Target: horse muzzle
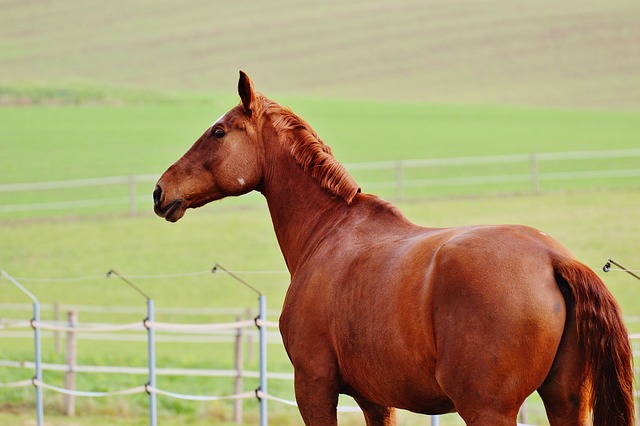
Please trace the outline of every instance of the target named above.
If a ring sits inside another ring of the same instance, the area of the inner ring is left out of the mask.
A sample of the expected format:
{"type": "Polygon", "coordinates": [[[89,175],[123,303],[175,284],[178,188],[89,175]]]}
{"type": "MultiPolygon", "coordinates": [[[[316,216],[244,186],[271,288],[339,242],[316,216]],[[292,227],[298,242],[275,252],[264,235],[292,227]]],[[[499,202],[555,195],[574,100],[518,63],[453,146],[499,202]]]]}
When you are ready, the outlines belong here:
{"type": "Polygon", "coordinates": [[[176,222],[183,216],[186,210],[185,202],[181,199],[176,199],[169,201],[166,200],[161,187],[157,185],[153,192],[154,212],[159,216],[170,222],[176,222]]]}

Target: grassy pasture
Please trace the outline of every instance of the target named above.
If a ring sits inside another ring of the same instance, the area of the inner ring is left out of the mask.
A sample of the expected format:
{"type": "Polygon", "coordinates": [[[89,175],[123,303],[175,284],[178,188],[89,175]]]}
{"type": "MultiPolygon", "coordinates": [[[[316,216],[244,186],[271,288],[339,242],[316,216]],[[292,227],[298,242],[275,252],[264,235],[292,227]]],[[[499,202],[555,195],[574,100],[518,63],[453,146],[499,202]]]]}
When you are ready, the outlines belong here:
{"type": "Polygon", "coordinates": [[[238,68],[248,71],[269,94],[292,95],[303,93],[310,97],[391,100],[408,100],[431,103],[532,105],[608,109],[640,109],[640,56],[638,50],[640,6],[633,0],[610,2],[587,0],[515,2],[500,0],[479,3],[471,0],[453,2],[400,0],[392,2],[351,0],[308,3],[274,0],[267,5],[260,2],[205,2],[190,0],[174,4],[144,0],[136,2],[64,1],[50,2],[44,0],[25,2],[1,2],[0,29],[0,87],[29,83],[69,85],[75,83],[186,90],[227,93],[235,85],[238,68]]]}
{"type": "MultiPolygon", "coordinates": [[[[572,151],[638,148],[637,136],[640,132],[640,113],[630,112],[438,105],[290,98],[277,99],[304,117],[326,142],[333,147],[337,158],[344,163],[389,160],[572,151]]],[[[27,182],[140,173],[159,173],[179,157],[212,122],[236,104],[237,96],[219,96],[196,101],[190,99],[161,103],[125,104],[118,106],[59,106],[4,107],[0,109],[0,119],[7,125],[0,126],[0,149],[1,183],[27,182]]]]}
{"type": "MultiPolygon", "coordinates": [[[[238,68],[248,71],[258,88],[305,117],[344,163],[409,159],[636,148],[640,125],[639,2],[629,0],[608,3],[595,0],[555,2],[546,0],[515,4],[507,0],[484,2],[349,1],[297,4],[284,0],[267,3],[185,1],[180,3],[69,1],[0,2],[0,184],[136,174],[160,174],[219,116],[234,105],[238,68]]],[[[216,262],[235,270],[285,270],[262,199],[254,195],[248,200],[226,200],[190,213],[179,224],[171,225],[151,215],[149,198],[140,202],[138,218],[123,217],[119,206],[33,214],[0,214],[0,267],[17,277],[46,278],[102,275],[111,267],[126,275],[155,275],[208,270],[216,262]]],[[[524,223],[538,227],[561,240],[587,264],[598,270],[609,256],[630,267],[637,267],[637,242],[640,201],[637,178],[613,182],[587,181],[587,187],[561,187],[552,181],[541,195],[476,197],[476,193],[523,192],[520,187],[475,187],[466,198],[446,198],[450,193],[431,188],[412,195],[421,200],[399,205],[414,222],[430,226],[453,226],[480,223],[524,223]]],[[[134,279],[162,307],[255,306],[255,296],[223,274],[174,279],[134,279]]],[[[22,281],[44,302],[143,307],[144,301],[117,278],[77,281],[22,281]]],[[[72,420],[60,416],[61,396],[46,392],[46,418],[49,425],[146,425],[145,396],[79,400],[79,417],[72,420]]],[[[158,343],[158,367],[230,368],[230,345],[158,343]]],[[[160,397],[161,425],[227,424],[230,403],[188,403],[160,397]]],[[[141,343],[80,341],[79,364],[144,366],[147,352],[141,343]]],[[[0,390],[0,424],[33,425],[33,389],[0,390]]],[[[225,379],[160,378],[159,387],[195,394],[229,394],[232,381],[225,379]]],[[[600,273],[630,317],[640,315],[637,283],[621,272],[600,273]]],[[[270,309],[280,307],[287,285],[287,274],[245,275],[246,279],[268,295],[270,309]]],[[[140,384],[141,376],[79,375],[78,389],[93,390],[118,389],[140,384]]],[[[1,337],[0,358],[31,359],[32,340],[1,337]]],[[[122,189],[62,190],[62,198],[127,197],[122,189]]],[[[58,199],[46,192],[0,194],[0,205],[58,199]]],[[[272,402],[269,415],[276,424],[301,425],[297,411],[272,402]]],[[[141,320],[139,315],[85,314],[80,321],[125,322],[141,320]]],[[[290,366],[281,348],[271,344],[269,371],[285,371],[290,366]]],[[[0,302],[24,302],[24,296],[0,279],[0,302]]],[[[0,368],[0,383],[30,377],[30,371],[0,368]]],[[[270,381],[271,393],[292,399],[291,382],[270,381]]],[[[353,172],[366,191],[380,192],[367,184],[380,175],[353,172]]],[[[256,401],[246,401],[246,424],[256,424],[256,401]]],[[[45,362],[62,362],[46,337],[45,362]]],[[[425,424],[425,418],[402,413],[401,425],[425,424]]],[[[612,168],[637,167],[637,159],[617,159],[612,168]]],[[[193,318],[165,314],[159,321],[191,322],[193,318]]],[[[28,312],[0,312],[0,317],[28,318],[28,312]]],[[[359,415],[344,415],[344,424],[363,424],[359,415]]],[[[47,372],[46,381],[61,384],[61,375],[47,372]]],[[[137,192],[150,195],[152,184],[140,184],[137,192]]],[[[461,425],[460,421],[447,417],[444,426],[461,425]]],[[[629,322],[632,331],[640,331],[639,323],[629,322]]],[[[217,321],[221,318],[201,317],[199,321],[217,321]]],[[[530,423],[545,424],[538,415],[530,423]]]]}
{"type": "MultiPolygon", "coordinates": [[[[0,221],[0,267],[17,277],[40,278],[95,276],[113,268],[126,275],[154,275],[208,270],[216,262],[235,270],[285,270],[264,202],[259,195],[251,195],[249,205],[242,199],[225,200],[190,213],[179,224],[169,224],[153,216],[147,200],[139,217],[82,215],[82,211],[56,219],[0,221]]],[[[636,113],[574,110],[433,105],[308,99],[291,97],[282,101],[307,119],[343,162],[558,151],[635,148],[640,124],[636,113]]],[[[187,95],[139,103],[124,95],[118,104],[4,107],[0,115],[9,125],[0,127],[1,147],[2,183],[76,178],[135,173],[159,173],[180,156],[212,121],[236,102],[232,96],[196,98],[187,95]]],[[[429,226],[453,226],[480,223],[525,223],[542,229],[561,240],[589,265],[598,269],[609,256],[634,267],[639,199],[637,184],[631,188],[608,191],[554,192],[537,196],[442,198],[402,203],[401,207],[414,222],[429,226]]],[[[153,297],[158,307],[255,307],[255,296],[223,274],[178,279],[135,280],[136,284],[153,297]]],[[[44,303],[87,304],[143,307],[143,300],[116,278],[79,281],[23,281],[44,303]]],[[[158,344],[158,367],[231,368],[230,345],[158,344]]],[[[145,424],[145,396],[129,397],[79,401],[80,423],[97,424],[96,413],[127,424],[145,424]]],[[[81,341],[79,364],[143,366],[147,355],[141,343],[103,342],[81,341]]],[[[201,404],[159,398],[163,424],[220,422],[229,416],[229,403],[201,404]]],[[[231,394],[230,379],[160,378],[159,385],[167,389],[198,394],[231,394]]],[[[622,273],[601,274],[622,304],[627,316],[640,316],[635,283],[622,273]]],[[[268,296],[270,309],[281,306],[288,282],[286,274],[243,275],[268,296]]],[[[133,376],[79,375],[78,389],[111,390],[138,385],[141,378],[133,376]]],[[[0,358],[31,359],[32,340],[2,338],[0,358]]],[[[34,400],[31,388],[12,391],[0,390],[0,400],[17,410],[34,400]]],[[[295,410],[272,403],[271,410],[279,424],[300,424],[295,410]]],[[[270,345],[270,371],[287,371],[289,363],[281,347],[270,345]]],[[[2,280],[0,284],[0,301],[25,302],[24,297],[2,280]]],[[[141,317],[82,314],[81,321],[138,321],[141,317]]],[[[270,388],[274,395],[292,398],[291,382],[271,381],[270,388]]],[[[53,417],[60,411],[61,397],[47,392],[47,415],[53,417]]],[[[0,374],[4,381],[20,380],[28,372],[2,367],[0,374]]],[[[45,339],[45,362],[63,361],[52,349],[52,340],[45,339]]],[[[255,421],[255,403],[247,401],[247,425],[255,421]]],[[[404,424],[422,424],[424,419],[403,413],[404,424]]],[[[159,321],[189,322],[194,319],[160,315],[159,321]]],[[[63,377],[57,373],[46,373],[45,380],[60,384],[63,377]]],[[[29,407],[18,418],[28,422],[33,413],[29,407]]],[[[20,194],[27,201],[42,197],[41,193],[20,194]]],[[[1,315],[24,318],[25,313],[5,312],[1,315]]],[[[360,418],[347,415],[345,422],[360,423],[360,418]]],[[[199,321],[216,321],[220,319],[203,317],[199,321]]],[[[245,386],[250,389],[256,385],[248,380],[245,386]]],[[[453,418],[443,424],[457,424],[453,418]]],[[[247,368],[256,368],[254,360],[247,368]]]]}
{"type": "MultiPolygon", "coordinates": [[[[336,157],[345,163],[394,160],[581,151],[638,148],[637,137],[640,132],[640,115],[633,112],[435,105],[286,98],[280,101],[307,119],[326,142],[333,147],[336,157]]],[[[136,94],[128,93],[122,105],[5,107],[0,109],[0,119],[8,125],[0,127],[0,184],[114,176],[136,174],[159,174],[178,158],[211,123],[235,104],[236,99],[231,96],[196,98],[188,97],[171,97],[164,101],[139,103],[132,100],[136,94]]],[[[126,211],[127,187],[122,185],[116,187],[75,188],[51,191],[28,191],[0,193],[0,202],[4,205],[113,197],[123,199],[123,203],[78,210],[79,214],[101,212],[112,213],[126,211]]],[[[414,199],[426,196],[527,191],[527,183],[514,186],[502,185],[444,188],[419,188],[406,194],[414,199]]],[[[406,179],[463,176],[467,173],[498,174],[505,172],[504,165],[438,168],[406,171],[406,179]]],[[[394,169],[383,171],[354,171],[354,176],[368,191],[381,192],[374,182],[395,179],[394,169]]],[[[638,158],[619,158],[603,164],[610,169],[638,168],[638,158]]],[[[586,181],[587,187],[634,186],[633,178],[613,181],[586,181]]],[[[138,209],[147,209],[153,183],[144,183],[136,188],[142,203],[138,209]]],[[[541,172],[590,166],[583,161],[572,164],[561,162],[542,166],[541,172]]],[[[0,219],[43,215],[39,212],[16,213],[0,209],[0,219]]],[[[580,186],[561,187],[559,182],[547,182],[542,190],[569,189],[580,186]]],[[[527,173],[529,165],[525,162],[512,167],[516,173],[527,173]]],[[[51,211],[44,214],[70,214],[68,210],[58,213],[51,211]]],[[[386,190],[385,197],[393,196],[393,190],[386,190]]]]}
{"type": "MultiPolygon", "coordinates": [[[[277,246],[266,207],[233,208],[233,200],[224,200],[204,209],[188,212],[187,217],[177,224],[170,224],[149,214],[134,218],[116,217],[48,220],[0,225],[1,241],[0,266],[16,277],[38,278],[91,277],[103,274],[113,267],[124,275],[158,275],[209,270],[216,262],[234,270],[257,271],[284,271],[285,267],[277,246]]],[[[403,203],[399,205],[411,220],[426,226],[457,226],[473,224],[522,223],[540,228],[563,242],[591,267],[598,268],[609,255],[632,265],[634,260],[635,237],[640,229],[636,219],[640,201],[637,189],[624,190],[575,192],[509,197],[494,197],[447,199],[403,203]]],[[[137,285],[154,298],[159,306],[204,307],[248,306],[254,303],[254,295],[222,273],[187,278],[152,280],[141,278],[137,285]]],[[[139,297],[115,278],[91,279],[83,282],[55,282],[27,281],[30,289],[41,297],[43,303],[129,305],[139,297]],[[96,292],[100,294],[100,300],[94,300],[96,292]]],[[[245,275],[252,284],[269,296],[270,307],[280,307],[288,281],[287,274],[245,275]]],[[[624,284],[626,276],[614,278],[614,273],[605,276],[623,296],[635,287],[624,284]]],[[[621,302],[630,315],[640,315],[640,310],[632,297],[621,297],[621,302]]],[[[11,302],[23,299],[23,295],[3,287],[3,300],[11,302]]]]}
{"type": "MultiPolygon", "coordinates": [[[[179,224],[169,224],[148,214],[135,218],[113,218],[32,222],[17,226],[0,226],[0,238],[3,242],[0,265],[15,276],[36,278],[98,275],[113,267],[124,274],[146,274],[173,273],[207,270],[215,261],[236,270],[283,270],[284,268],[265,208],[231,209],[214,208],[190,212],[179,224]]],[[[636,237],[640,231],[635,215],[640,206],[637,189],[510,197],[443,199],[417,203],[404,203],[399,206],[416,223],[432,226],[453,226],[477,223],[526,223],[544,230],[564,243],[587,264],[599,269],[609,255],[632,267],[635,260],[636,237]]],[[[190,278],[148,280],[142,279],[133,281],[154,298],[157,307],[255,306],[255,296],[225,276],[216,274],[190,278]]],[[[23,281],[44,303],[56,302],[143,307],[144,301],[116,278],[81,282],[23,281]]],[[[231,368],[230,345],[174,344],[158,344],[158,367],[231,368]]],[[[79,364],[144,366],[146,354],[143,344],[87,341],[80,345],[79,364]]],[[[185,403],[161,397],[161,411],[165,416],[175,413],[194,421],[228,415],[230,405],[185,403]]],[[[125,418],[145,417],[145,398],[139,397],[80,402],[80,413],[104,413],[111,416],[114,406],[120,406],[125,418]]],[[[638,287],[631,278],[620,272],[600,273],[622,305],[626,316],[640,315],[637,303],[638,287]]],[[[162,378],[159,384],[169,389],[204,394],[230,394],[231,382],[227,379],[162,378]]],[[[267,295],[270,309],[280,307],[287,285],[287,275],[242,275],[267,295]]],[[[136,377],[80,375],[78,388],[100,390],[125,388],[139,383],[136,377]]],[[[2,339],[0,358],[30,359],[32,351],[30,339],[2,339]]],[[[278,345],[270,345],[270,371],[288,371],[288,360],[278,345]]],[[[33,399],[31,389],[0,392],[6,402],[23,404],[33,399]]],[[[284,416],[281,424],[299,424],[295,412],[272,403],[273,416],[284,416]]],[[[0,287],[0,299],[9,302],[24,301],[24,297],[2,281],[0,287]]],[[[270,391],[276,395],[292,398],[291,382],[270,381],[270,391]]],[[[7,381],[24,378],[26,371],[5,368],[0,375],[7,381]]],[[[61,356],[53,353],[51,340],[45,339],[45,362],[61,362],[61,356]]],[[[48,413],[55,414],[60,404],[55,395],[47,394],[48,413]]],[[[96,314],[83,314],[83,321],[114,321],[113,317],[96,314]]],[[[45,380],[61,383],[61,375],[46,373],[45,380]]],[[[126,322],[141,319],[127,315],[116,320],[126,322]]],[[[159,321],[194,320],[160,316],[159,321]]],[[[417,418],[406,414],[408,424],[419,424],[417,418]]],[[[640,331],[640,324],[630,323],[631,330],[640,331]]],[[[217,204],[233,204],[230,199],[217,204]]],[[[246,403],[248,411],[256,404],[246,403]]]]}
{"type": "MultiPolygon", "coordinates": [[[[600,114],[576,112],[571,123],[562,119],[566,112],[558,112],[559,118],[550,113],[531,111],[498,110],[464,107],[433,107],[418,105],[354,105],[349,102],[316,102],[288,102],[295,110],[308,119],[324,140],[333,147],[338,158],[345,162],[529,152],[556,150],[585,150],[627,146],[632,143],[629,136],[639,130],[636,114],[600,114]],[[594,131],[584,133],[580,125],[588,123],[594,131]]],[[[194,105],[95,107],[50,107],[4,108],[0,110],[3,122],[12,124],[2,127],[2,183],[52,180],[125,174],[160,172],[181,155],[200,134],[220,115],[227,111],[234,103],[222,106],[194,105]],[[34,167],[25,168],[24,163],[34,167]]]]}

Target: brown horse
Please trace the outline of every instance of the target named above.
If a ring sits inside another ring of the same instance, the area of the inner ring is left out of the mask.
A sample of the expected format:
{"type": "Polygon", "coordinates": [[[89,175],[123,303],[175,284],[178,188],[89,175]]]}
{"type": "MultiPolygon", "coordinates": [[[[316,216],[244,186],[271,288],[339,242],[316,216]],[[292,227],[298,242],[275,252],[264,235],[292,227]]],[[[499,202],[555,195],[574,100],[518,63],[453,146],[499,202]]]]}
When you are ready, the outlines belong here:
{"type": "Polygon", "coordinates": [[[280,330],[295,371],[295,394],[306,425],[328,426],[337,424],[336,408],[340,392],[353,396],[364,412],[367,425],[396,425],[395,407],[429,415],[457,411],[468,425],[515,425],[518,409],[528,395],[537,390],[544,403],[551,425],[625,426],[634,424],[631,349],[618,305],[597,275],[547,234],[525,226],[475,226],[445,229],[422,228],[408,221],[395,207],[372,195],[364,194],[310,126],[290,110],[254,91],[252,81],[241,71],[239,85],[241,103],[216,121],[175,164],[162,175],[153,194],[156,213],[170,222],[178,221],[188,208],[199,207],[211,201],[256,190],[266,197],[275,232],[292,279],[280,317],[280,330]]]}

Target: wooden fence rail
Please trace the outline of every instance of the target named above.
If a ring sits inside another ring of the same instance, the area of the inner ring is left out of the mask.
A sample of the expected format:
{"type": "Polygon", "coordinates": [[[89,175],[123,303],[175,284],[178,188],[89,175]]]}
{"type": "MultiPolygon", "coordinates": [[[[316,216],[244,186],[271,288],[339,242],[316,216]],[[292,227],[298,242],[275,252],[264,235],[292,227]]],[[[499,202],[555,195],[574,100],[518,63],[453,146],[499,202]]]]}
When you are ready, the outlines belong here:
{"type": "MultiPolygon", "coordinates": [[[[383,191],[385,196],[401,200],[407,198],[409,189],[413,191],[409,198],[415,197],[415,189],[420,187],[422,197],[431,196],[433,188],[449,188],[446,193],[450,195],[468,194],[469,188],[494,187],[500,192],[510,192],[511,186],[516,185],[519,192],[541,192],[544,183],[575,182],[613,180],[623,182],[629,178],[640,178],[640,149],[541,153],[489,156],[401,160],[344,164],[366,190],[383,191]]],[[[45,182],[0,184],[0,219],[38,212],[45,215],[57,210],[85,209],[106,206],[127,210],[130,215],[137,215],[139,204],[144,203],[146,210],[150,211],[152,186],[160,174],[131,174],[133,175],[45,182]],[[86,188],[117,187],[123,189],[112,196],[87,197],[86,188]],[[78,189],[78,194],[56,196],[55,191],[78,189]],[[32,194],[37,193],[48,192],[52,194],[45,201],[32,194]],[[13,200],[9,194],[32,195],[13,200]],[[26,203],[23,198],[31,200],[26,203]]]]}
{"type": "MultiPolygon", "coordinates": [[[[42,364],[42,371],[60,371],[65,373],[64,380],[64,390],[72,392],[64,395],[64,413],[72,417],[75,413],[75,373],[106,373],[148,375],[148,367],[81,366],[77,364],[77,342],[79,335],[84,334],[83,329],[95,327],[95,325],[84,324],[81,328],[78,319],[77,312],[68,311],[65,330],[66,342],[65,364],[42,364]]],[[[246,332],[242,326],[243,318],[239,316],[236,320],[239,329],[232,330],[235,337],[234,342],[234,366],[232,370],[192,369],[168,369],[158,368],[154,374],[161,375],[228,377],[234,380],[234,391],[236,395],[243,393],[243,378],[260,378],[260,371],[248,371],[244,369],[246,346],[245,348],[246,332]]],[[[34,369],[34,362],[0,360],[0,367],[34,369]]],[[[243,408],[242,399],[235,399],[234,403],[233,420],[241,425],[243,417],[243,408]]],[[[293,380],[293,372],[267,372],[266,377],[270,379],[293,380]]],[[[212,327],[217,324],[174,324],[178,333],[189,333],[188,327],[212,327]]],[[[532,408],[523,406],[520,415],[520,421],[526,423],[527,413],[532,408]]],[[[29,327],[30,322],[24,321],[20,323],[11,324],[10,328],[29,327]]],[[[113,328],[124,328],[121,324],[108,326],[103,324],[98,329],[113,328]]],[[[629,336],[635,343],[640,339],[640,334],[633,334],[629,336]]],[[[38,325],[47,329],[55,328],[54,324],[47,325],[42,323],[38,325]]],[[[166,329],[171,324],[159,323],[153,323],[166,329]]],[[[126,329],[133,330],[130,326],[126,329]]]]}

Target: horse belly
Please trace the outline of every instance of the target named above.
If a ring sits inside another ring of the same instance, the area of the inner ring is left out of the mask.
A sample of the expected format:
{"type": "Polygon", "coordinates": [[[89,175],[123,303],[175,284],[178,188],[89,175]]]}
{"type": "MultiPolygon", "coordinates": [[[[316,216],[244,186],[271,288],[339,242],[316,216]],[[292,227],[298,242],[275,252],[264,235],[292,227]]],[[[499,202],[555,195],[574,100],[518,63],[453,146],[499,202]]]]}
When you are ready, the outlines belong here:
{"type": "Polygon", "coordinates": [[[435,360],[422,360],[418,362],[412,354],[401,355],[398,350],[390,351],[378,347],[377,354],[363,357],[362,353],[343,356],[340,365],[340,370],[342,381],[342,391],[356,398],[361,399],[384,406],[400,408],[419,413],[428,414],[441,414],[453,411],[453,405],[451,401],[444,393],[435,379],[435,360]]]}

